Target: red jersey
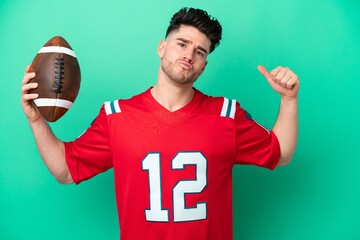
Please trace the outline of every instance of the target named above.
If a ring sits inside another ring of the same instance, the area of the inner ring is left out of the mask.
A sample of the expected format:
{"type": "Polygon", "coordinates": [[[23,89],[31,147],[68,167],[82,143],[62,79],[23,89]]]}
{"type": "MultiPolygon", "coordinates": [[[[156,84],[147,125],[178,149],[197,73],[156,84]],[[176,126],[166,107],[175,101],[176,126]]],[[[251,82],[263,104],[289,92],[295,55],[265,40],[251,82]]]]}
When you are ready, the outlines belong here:
{"type": "Polygon", "coordinates": [[[202,240],[232,240],[232,169],[235,164],[250,164],[273,169],[277,166],[280,155],[279,143],[275,135],[252,120],[236,101],[221,97],[209,97],[196,90],[192,101],[182,108],[174,112],[169,111],[158,103],[148,90],[127,100],[118,100],[105,103],[89,129],[75,141],[65,143],[66,158],[73,179],[77,184],[113,167],[115,178],[116,199],[122,240],[187,240],[191,239],[202,240]]]}

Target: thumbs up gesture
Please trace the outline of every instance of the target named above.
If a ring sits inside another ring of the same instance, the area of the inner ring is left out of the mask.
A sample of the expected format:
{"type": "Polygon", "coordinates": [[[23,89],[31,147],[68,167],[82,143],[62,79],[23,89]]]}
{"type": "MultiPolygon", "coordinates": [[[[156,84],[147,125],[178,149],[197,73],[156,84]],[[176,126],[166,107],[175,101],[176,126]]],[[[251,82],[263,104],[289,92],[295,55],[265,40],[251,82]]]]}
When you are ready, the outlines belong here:
{"type": "Polygon", "coordinates": [[[286,67],[282,67],[280,66],[274,69],[270,72],[269,72],[264,66],[260,65],[257,67],[259,71],[267,80],[272,88],[283,97],[286,97],[291,99],[296,98],[297,98],[298,94],[299,88],[300,83],[297,75],[288,68],[286,67]]]}

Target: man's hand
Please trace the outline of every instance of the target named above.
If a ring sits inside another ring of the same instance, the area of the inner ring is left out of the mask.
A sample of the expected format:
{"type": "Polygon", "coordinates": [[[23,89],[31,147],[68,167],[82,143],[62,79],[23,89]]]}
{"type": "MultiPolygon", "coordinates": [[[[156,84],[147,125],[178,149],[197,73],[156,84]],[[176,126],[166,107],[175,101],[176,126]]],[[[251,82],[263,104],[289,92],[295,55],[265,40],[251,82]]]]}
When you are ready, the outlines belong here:
{"type": "Polygon", "coordinates": [[[290,99],[294,99],[297,98],[300,84],[299,81],[298,76],[289,69],[290,68],[280,66],[274,69],[269,73],[265,67],[260,65],[258,67],[259,72],[266,78],[272,88],[282,96],[290,99]]]}
{"type": "Polygon", "coordinates": [[[30,80],[35,77],[35,73],[33,72],[29,72],[31,66],[27,66],[25,70],[24,76],[22,81],[22,85],[21,92],[22,92],[21,103],[23,110],[26,116],[30,122],[36,121],[38,119],[42,117],[38,110],[35,106],[33,102],[33,100],[37,98],[39,94],[32,94],[28,93],[29,90],[34,89],[38,87],[38,83],[29,83],[30,80]]]}

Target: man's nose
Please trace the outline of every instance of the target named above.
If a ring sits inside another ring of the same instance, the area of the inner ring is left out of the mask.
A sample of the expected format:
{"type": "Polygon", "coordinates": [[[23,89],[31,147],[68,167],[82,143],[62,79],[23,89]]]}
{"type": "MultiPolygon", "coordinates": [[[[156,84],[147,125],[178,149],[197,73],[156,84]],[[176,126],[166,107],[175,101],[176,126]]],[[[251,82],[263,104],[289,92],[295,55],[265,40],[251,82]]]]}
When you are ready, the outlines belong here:
{"type": "Polygon", "coordinates": [[[187,49],[186,50],[184,54],[184,58],[187,62],[192,63],[193,61],[194,52],[193,49],[189,48],[187,49]]]}

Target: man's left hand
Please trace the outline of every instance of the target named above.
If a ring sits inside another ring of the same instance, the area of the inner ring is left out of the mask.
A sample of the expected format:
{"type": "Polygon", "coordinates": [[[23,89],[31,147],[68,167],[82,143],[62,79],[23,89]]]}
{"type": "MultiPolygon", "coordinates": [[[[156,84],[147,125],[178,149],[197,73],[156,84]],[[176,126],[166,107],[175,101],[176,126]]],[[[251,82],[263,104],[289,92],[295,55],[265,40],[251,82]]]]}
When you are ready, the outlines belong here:
{"type": "Polygon", "coordinates": [[[297,98],[299,89],[299,85],[300,85],[298,76],[288,68],[286,67],[282,67],[280,66],[274,69],[270,72],[263,66],[259,64],[258,68],[259,72],[266,78],[272,88],[277,92],[283,97],[291,98],[292,99],[297,98]]]}

